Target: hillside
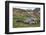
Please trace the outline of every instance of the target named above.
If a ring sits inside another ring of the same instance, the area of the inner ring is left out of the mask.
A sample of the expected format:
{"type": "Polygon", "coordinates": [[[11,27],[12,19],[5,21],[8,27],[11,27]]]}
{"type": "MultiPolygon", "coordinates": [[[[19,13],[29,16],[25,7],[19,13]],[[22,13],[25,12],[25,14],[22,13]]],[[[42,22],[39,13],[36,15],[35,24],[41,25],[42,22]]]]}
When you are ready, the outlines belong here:
{"type": "Polygon", "coordinates": [[[39,27],[40,25],[40,8],[35,8],[34,10],[30,9],[23,9],[17,8],[13,8],[13,25],[14,29],[16,27],[39,27]],[[33,23],[33,24],[32,25],[32,23],[33,23]]]}

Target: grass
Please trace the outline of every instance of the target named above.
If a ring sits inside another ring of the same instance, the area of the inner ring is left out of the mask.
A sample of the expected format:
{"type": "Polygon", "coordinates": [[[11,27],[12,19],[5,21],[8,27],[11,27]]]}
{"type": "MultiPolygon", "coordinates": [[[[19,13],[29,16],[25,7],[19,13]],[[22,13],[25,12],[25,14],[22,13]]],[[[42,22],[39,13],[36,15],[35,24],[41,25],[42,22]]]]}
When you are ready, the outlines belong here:
{"type": "Polygon", "coordinates": [[[38,19],[37,23],[32,24],[28,24],[21,22],[16,22],[17,19],[19,19],[23,20],[27,18],[27,16],[13,16],[13,28],[25,27],[40,27],[40,23],[38,19]]]}

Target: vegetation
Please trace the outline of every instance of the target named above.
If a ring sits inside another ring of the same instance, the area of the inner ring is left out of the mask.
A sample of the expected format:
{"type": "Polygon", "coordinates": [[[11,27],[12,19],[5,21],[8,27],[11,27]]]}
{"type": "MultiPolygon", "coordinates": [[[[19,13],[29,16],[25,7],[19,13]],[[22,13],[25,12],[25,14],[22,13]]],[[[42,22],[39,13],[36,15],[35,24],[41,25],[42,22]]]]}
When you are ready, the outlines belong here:
{"type": "MultiPolygon", "coordinates": [[[[14,8],[13,17],[13,28],[25,27],[40,27],[40,16],[37,15],[37,16],[34,14],[33,13],[34,16],[31,15],[31,11],[30,9],[30,14],[26,11],[24,10],[23,12],[23,9],[17,9],[15,10],[14,8]],[[36,16],[34,17],[38,19],[35,21],[35,23],[30,24],[23,21],[30,17],[33,17],[36,16]],[[16,11],[17,10],[19,11],[16,11]]],[[[36,11],[35,10],[35,12],[36,12],[36,11]]]]}

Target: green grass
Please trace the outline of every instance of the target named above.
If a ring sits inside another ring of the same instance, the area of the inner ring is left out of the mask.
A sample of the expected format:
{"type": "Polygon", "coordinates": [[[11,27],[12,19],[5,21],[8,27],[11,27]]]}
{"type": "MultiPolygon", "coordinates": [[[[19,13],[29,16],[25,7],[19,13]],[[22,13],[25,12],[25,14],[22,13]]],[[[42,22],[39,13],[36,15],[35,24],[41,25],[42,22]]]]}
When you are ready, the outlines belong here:
{"type": "Polygon", "coordinates": [[[39,23],[35,24],[26,24],[19,22],[21,23],[18,23],[14,24],[13,28],[24,27],[39,27],[40,24],[39,23]]]}
{"type": "Polygon", "coordinates": [[[40,23],[38,19],[37,23],[32,24],[28,24],[21,22],[16,22],[17,19],[19,19],[23,20],[27,18],[27,16],[13,16],[13,28],[25,27],[40,27],[40,23]]]}

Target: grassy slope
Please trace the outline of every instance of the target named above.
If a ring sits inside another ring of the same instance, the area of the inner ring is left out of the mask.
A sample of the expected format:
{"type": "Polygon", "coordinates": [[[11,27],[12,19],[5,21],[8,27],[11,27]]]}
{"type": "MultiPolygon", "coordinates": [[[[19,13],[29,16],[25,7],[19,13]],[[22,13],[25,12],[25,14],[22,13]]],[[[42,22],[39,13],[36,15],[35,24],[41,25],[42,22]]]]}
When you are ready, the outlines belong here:
{"type": "Polygon", "coordinates": [[[26,19],[28,17],[24,16],[13,16],[13,28],[24,27],[39,27],[40,25],[40,23],[38,21],[37,24],[28,24],[21,22],[16,22],[16,18],[17,20],[18,18],[22,20],[26,19]]]}

